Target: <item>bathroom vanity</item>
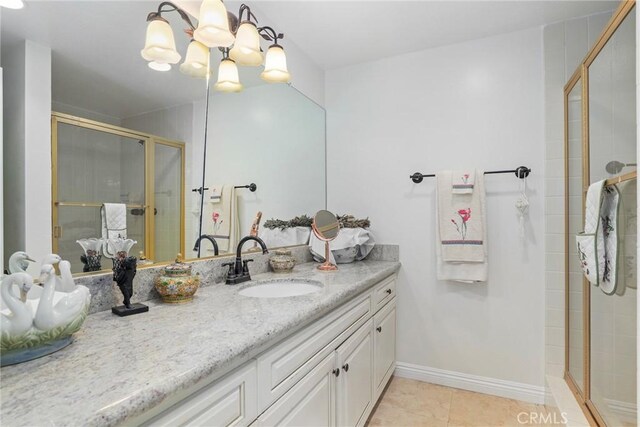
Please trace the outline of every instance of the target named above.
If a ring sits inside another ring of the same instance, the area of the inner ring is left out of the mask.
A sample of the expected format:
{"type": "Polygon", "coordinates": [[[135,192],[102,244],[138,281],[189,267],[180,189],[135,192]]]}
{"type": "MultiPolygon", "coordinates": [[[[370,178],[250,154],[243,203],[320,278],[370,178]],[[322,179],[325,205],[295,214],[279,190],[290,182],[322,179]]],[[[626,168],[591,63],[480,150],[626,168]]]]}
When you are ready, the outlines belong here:
{"type": "Polygon", "coordinates": [[[108,311],[91,315],[73,345],[48,357],[2,369],[2,419],[6,425],[253,425],[298,425],[312,421],[318,425],[364,425],[395,368],[396,276],[400,263],[390,261],[364,261],[341,266],[337,272],[319,272],[312,263],[300,265],[292,275],[283,276],[272,273],[256,275],[253,281],[237,286],[216,285],[201,288],[192,303],[178,306],[151,302],[149,313],[133,318],[114,318],[108,311]],[[279,277],[288,277],[321,283],[318,292],[293,297],[257,298],[240,295],[242,289],[279,277]]]}

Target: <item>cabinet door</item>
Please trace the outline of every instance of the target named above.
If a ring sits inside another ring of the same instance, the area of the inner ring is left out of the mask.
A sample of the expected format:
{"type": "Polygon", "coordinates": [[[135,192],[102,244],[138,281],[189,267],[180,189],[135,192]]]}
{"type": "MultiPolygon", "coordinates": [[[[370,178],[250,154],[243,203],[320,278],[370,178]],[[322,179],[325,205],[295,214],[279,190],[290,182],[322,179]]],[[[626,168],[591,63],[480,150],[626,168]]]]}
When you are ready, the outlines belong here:
{"type": "MultiPolygon", "coordinates": [[[[218,380],[187,397],[182,397],[179,402],[157,416],[141,425],[152,427],[201,426],[247,426],[257,415],[257,402],[256,369],[255,362],[252,361],[220,380],[218,380]]],[[[142,424],[134,420],[130,425],[142,424]]],[[[180,398],[179,394],[171,398],[175,400],[180,398]]]]}
{"type": "Polygon", "coordinates": [[[338,425],[343,426],[363,426],[373,406],[372,391],[373,346],[372,329],[372,319],[365,324],[340,346],[336,351],[338,367],[340,374],[337,379],[338,384],[336,392],[338,425]]]}
{"type": "Polygon", "coordinates": [[[298,427],[313,426],[335,426],[335,411],[334,407],[335,393],[335,377],[334,372],[335,354],[331,353],[325,359],[271,406],[257,419],[256,426],[294,426],[298,427]]]}
{"type": "Polygon", "coordinates": [[[374,381],[375,389],[374,394],[375,400],[379,397],[381,393],[393,372],[395,365],[396,331],[396,303],[394,298],[382,309],[374,316],[374,381]]]}

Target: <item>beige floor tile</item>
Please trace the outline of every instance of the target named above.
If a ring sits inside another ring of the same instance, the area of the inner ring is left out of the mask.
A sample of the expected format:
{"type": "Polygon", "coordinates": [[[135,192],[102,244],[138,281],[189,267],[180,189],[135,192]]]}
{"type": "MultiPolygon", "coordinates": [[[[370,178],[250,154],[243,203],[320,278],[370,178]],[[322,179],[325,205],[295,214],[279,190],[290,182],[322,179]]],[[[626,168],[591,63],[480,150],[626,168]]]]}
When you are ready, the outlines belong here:
{"type": "Polygon", "coordinates": [[[542,415],[547,413],[542,405],[531,404],[524,402],[462,390],[456,390],[453,392],[449,420],[449,426],[456,427],[489,427],[508,426],[539,425],[542,415]]]}
{"type": "Polygon", "coordinates": [[[446,427],[489,427],[508,426],[527,427],[555,425],[544,405],[539,405],[436,385],[397,377],[393,377],[378,404],[368,423],[369,427],[446,427]],[[551,424],[544,424],[550,420],[551,424]]]}

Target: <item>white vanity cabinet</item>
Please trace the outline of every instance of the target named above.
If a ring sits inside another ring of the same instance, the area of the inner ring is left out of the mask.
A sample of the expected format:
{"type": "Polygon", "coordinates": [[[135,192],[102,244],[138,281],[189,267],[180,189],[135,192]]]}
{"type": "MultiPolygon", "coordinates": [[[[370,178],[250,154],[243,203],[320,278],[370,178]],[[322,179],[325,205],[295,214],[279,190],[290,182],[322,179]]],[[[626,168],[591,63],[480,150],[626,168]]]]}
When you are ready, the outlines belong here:
{"type": "Polygon", "coordinates": [[[148,413],[146,425],[235,426],[363,426],[395,369],[396,320],[395,275],[392,275],[369,290],[260,354],[231,373],[190,395],[175,396],[148,413]]]}

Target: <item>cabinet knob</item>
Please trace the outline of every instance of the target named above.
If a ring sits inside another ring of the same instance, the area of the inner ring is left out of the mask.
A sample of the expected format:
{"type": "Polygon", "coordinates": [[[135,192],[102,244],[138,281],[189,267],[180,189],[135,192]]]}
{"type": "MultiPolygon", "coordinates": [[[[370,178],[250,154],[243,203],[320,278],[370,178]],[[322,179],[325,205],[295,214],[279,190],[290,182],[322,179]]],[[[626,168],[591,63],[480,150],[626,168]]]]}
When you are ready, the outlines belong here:
{"type": "Polygon", "coordinates": [[[342,369],[346,372],[348,372],[349,368],[349,364],[348,363],[344,365],[343,365],[342,369]]]}
{"type": "Polygon", "coordinates": [[[337,369],[333,369],[332,373],[337,377],[338,377],[340,373],[340,369],[336,368],[337,369]]]}
{"type": "Polygon", "coordinates": [[[386,289],[386,293],[390,295],[392,292],[393,291],[389,288],[390,289],[386,289]]]}
{"type": "Polygon", "coordinates": [[[382,330],[382,327],[380,326],[379,326],[375,329],[379,332],[383,331],[382,330]]]}

